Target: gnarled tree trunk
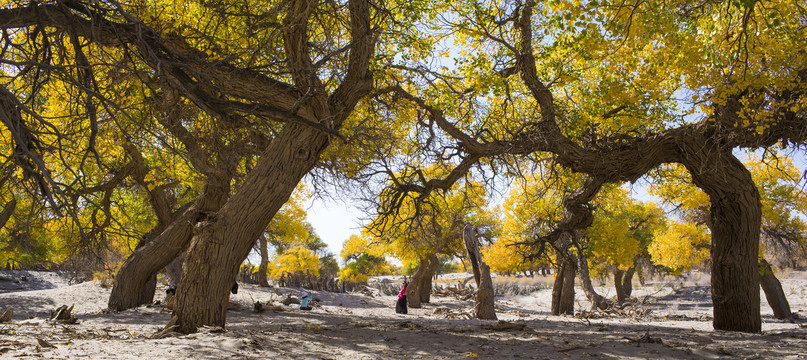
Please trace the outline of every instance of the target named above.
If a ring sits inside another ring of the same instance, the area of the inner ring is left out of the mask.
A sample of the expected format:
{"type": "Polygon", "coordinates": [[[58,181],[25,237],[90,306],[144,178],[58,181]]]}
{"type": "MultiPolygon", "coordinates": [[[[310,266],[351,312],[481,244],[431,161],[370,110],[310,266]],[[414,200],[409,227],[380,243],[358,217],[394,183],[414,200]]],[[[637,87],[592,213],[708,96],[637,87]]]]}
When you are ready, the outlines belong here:
{"type": "Polygon", "coordinates": [[[765,259],[761,259],[759,263],[760,279],[760,284],[765,294],[767,300],[774,313],[774,318],[782,320],[789,319],[792,315],[790,307],[780,282],[774,275],[772,267],[765,259]]]}
{"type": "Polygon", "coordinates": [[[466,224],[463,230],[463,238],[468,256],[474,271],[474,276],[477,286],[477,290],[474,311],[476,318],[484,320],[497,320],[494,304],[494,292],[489,267],[482,259],[479,250],[478,240],[476,234],[476,229],[470,224],[466,224]]]}
{"type": "Polygon", "coordinates": [[[410,280],[409,285],[407,288],[407,302],[410,307],[416,308],[420,308],[422,303],[429,303],[432,286],[432,278],[436,271],[439,265],[438,257],[433,253],[427,255],[421,260],[417,270],[410,280]]]}
{"type": "Polygon", "coordinates": [[[753,332],[761,332],[758,256],[761,221],[761,209],[760,196],[748,170],[744,166],[732,153],[730,149],[719,149],[714,146],[709,146],[709,138],[687,143],[688,147],[683,148],[684,164],[690,172],[694,183],[708,195],[711,203],[710,220],[712,232],[711,263],[711,285],[714,313],[713,325],[715,329],[722,330],[753,332]]]}
{"type": "Polygon", "coordinates": [[[606,310],[610,305],[607,300],[596,292],[590,279],[589,270],[587,259],[584,255],[580,254],[578,257],[578,269],[582,287],[587,298],[592,304],[592,310],[597,309],[606,310]]]}
{"type": "Polygon", "coordinates": [[[552,292],[551,315],[559,315],[563,314],[574,315],[574,281],[576,274],[576,266],[575,262],[568,258],[564,258],[559,265],[553,286],[552,292]]]}

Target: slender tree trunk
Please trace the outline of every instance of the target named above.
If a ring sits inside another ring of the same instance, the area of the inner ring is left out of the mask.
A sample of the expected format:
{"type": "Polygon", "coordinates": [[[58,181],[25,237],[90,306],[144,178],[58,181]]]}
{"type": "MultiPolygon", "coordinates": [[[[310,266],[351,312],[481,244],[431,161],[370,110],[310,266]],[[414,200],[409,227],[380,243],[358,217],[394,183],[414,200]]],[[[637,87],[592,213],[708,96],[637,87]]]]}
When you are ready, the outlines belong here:
{"type": "Polygon", "coordinates": [[[599,309],[603,310],[607,309],[610,305],[607,300],[596,292],[590,279],[588,262],[584,255],[578,255],[578,262],[579,278],[580,278],[582,287],[587,298],[592,304],[592,309],[599,309]]]}
{"type": "Polygon", "coordinates": [[[774,318],[782,320],[789,319],[792,315],[790,307],[780,282],[776,277],[770,264],[765,259],[761,259],[759,263],[760,279],[760,284],[765,294],[767,300],[774,313],[774,318]]]}
{"type": "Polygon", "coordinates": [[[259,239],[259,248],[260,252],[261,260],[258,271],[258,282],[259,286],[264,287],[268,287],[269,285],[267,275],[269,261],[268,248],[268,242],[265,235],[263,233],[259,239]]]}
{"type": "Polygon", "coordinates": [[[568,258],[564,258],[556,272],[555,281],[553,285],[551,311],[551,315],[559,315],[563,314],[574,315],[574,281],[576,274],[576,266],[575,262],[568,258]]]}
{"type": "Polygon", "coordinates": [[[624,273],[621,286],[626,299],[630,298],[632,294],[632,279],[636,270],[635,266],[630,268],[624,273]]]}
{"type": "Polygon", "coordinates": [[[491,277],[489,267],[482,259],[476,234],[476,228],[470,224],[466,224],[463,230],[463,238],[468,256],[469,260],[473,264],[474,272],[474,276],[477,286],[477,290],[474,310],[476,318],[484,320],[496,320],[497,318],[495,311],[494,300],[494,291],[491,277]]]}
{"type": "Polygon", "coordinates": [[[618,268],[614,269],[614,287],[616,291],[617,299],[617,304],[621,305],[627,298],[624,292],[623,281],[623,276],[625,273],[625,271],[618,268]]]}
{"type": "Polygon", "coordinates": [[[692,175],[693,182],[709,196],[711,204],[709,220],[712,228],[711,267],[711,284],[714,314],[713,325],[715,329],[732,331],[757,332],[761,330],[758,257],[761,222],[761,211],[760,196],[749,172],[739,160],[728,150],[718,149],[714,146],[709,146],[711,139],[706,138],[686,144],[692,146],[682,149],[684,156],[684,164],[692,175]]]}

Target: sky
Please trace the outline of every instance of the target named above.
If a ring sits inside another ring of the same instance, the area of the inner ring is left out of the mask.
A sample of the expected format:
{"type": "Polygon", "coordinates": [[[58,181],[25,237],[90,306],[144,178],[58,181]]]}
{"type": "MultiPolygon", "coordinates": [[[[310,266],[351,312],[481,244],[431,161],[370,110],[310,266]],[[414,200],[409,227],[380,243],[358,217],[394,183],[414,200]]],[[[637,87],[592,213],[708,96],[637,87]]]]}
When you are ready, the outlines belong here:
{"type": "Polygon", "coordinates": [[[351,235],[360,233],[362,225],[361,219],[368,217],[351,204],[338,200],[330,200],[319,197],[314,197],[314,199],[310,199],[306,205],[306,209],[308,216],[308,221],[314,228],[319,236],[328,246],[328,250],[338,257],[341,264],[341,259],[339,255],[341,251],[343,242],[351,235]]]}

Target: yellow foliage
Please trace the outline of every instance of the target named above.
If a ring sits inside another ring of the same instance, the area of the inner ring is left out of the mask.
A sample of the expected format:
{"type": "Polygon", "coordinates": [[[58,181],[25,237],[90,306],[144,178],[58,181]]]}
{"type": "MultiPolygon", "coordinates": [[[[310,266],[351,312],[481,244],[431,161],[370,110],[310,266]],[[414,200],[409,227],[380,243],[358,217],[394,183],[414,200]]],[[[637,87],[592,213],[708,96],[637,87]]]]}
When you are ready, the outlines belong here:
{"type": "Polygon", "coordinates": [[[271,278],[278,279],[285,273],[297,273],[295,272],[309,273],[314,276],[319,276],[319,259],[313,251],[298,245],[287,250],[270,263],[269,272],[271,278]]]}
{"type": "Polygon", "coordinates": [[[683,223],[672,221],[666,229],[660,229],[655,235],[653,240],[648,249],[654,264],[661,265],[668,268],[675,274],[679,274],[683,271],[689,270],[694,264],[698,264],[709,257],[709,236],[705,229],[691,223],[683,223]]]}

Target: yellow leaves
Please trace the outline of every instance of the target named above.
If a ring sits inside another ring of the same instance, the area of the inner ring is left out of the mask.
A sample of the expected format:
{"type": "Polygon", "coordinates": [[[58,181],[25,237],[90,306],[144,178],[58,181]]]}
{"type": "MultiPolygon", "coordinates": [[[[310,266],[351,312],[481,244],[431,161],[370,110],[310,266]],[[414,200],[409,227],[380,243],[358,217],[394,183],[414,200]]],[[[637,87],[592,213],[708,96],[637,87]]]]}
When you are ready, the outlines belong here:
{"type": "Polygon", "coordinates": [[[269,273],[272,278],[279,279],[285,273],[297,273],[295,272],[309,273],[314,276],[319,276],[319,259],[313,251],[299,245],[287,250],[276,258],[270,265],[269,273]]]}
{"type": "Polygon", "coordinates": [[[666,229],[662,229],[655,233],[654,238],[648,249],[654,264],[665,266],[671,270],[674,274],[679,274],[683,271],[691,269],[693,265],[700,263],[709,256],[709,236],[703,228],[691,223],[683,223],[672,221],[666,229]]]}

